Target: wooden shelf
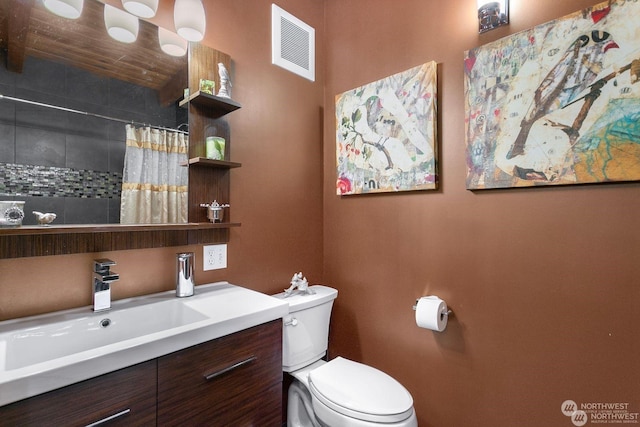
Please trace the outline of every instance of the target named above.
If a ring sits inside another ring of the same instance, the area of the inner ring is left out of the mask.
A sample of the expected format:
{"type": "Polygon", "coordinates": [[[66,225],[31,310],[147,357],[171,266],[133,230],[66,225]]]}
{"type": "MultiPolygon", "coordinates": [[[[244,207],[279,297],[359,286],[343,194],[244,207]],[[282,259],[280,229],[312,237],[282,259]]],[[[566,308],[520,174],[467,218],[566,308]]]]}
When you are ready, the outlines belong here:
{"type": "Polygon", "coordinates": [[[29,226],[24,226],[12,228],[0,228],[0,236],[11,235],[55,234],[101,233],[123,233],[136,232],[159,231],[172,231],[193,230],[213,228],[223,228],[238,227],[242,223],[218,223],[205,222],[201,223],[171,224],[94,224],[72,225],[29,226]]]}
{"type": "Polygon", "coordinates": [[[183,107],[190,103],[199,106],[207,107],[218,112],[219,116],[222,116],[238,109],[241,108],[241,105],[229,98],[220,97],[197,91],[189,96],[188,98],[182,100],[179,104],[179,106],[183,107]]]}
{"type": "Polygon", "coordinates": [[[239,227],[241,223],[205,223],[171,224],[133,224],[129,225],[111,224],[34,226],[27,226],[0,229],[0,259],[39,256],[61,255],[79,253],[90,253],[110,251],[152,248],[228,242],[229,238],[229,230],[233,227],[239,227]]]}
{"type": "Polygon", "coordinates": [[[228,222],[216,223],[207,222],[205,223],[194,223],[194,225],[196,225],[198,229],[217,228],[225,228],[240,227],[242,223],[226,223],[228,222]]]}
{"type": "Polygon", "coordinates": [[[241,166],[241,163],[220,160],[216,160],[203,157],[196,157],[188,160],[188,162],[180,164],[183,166],[187,166],[191,165],[196,166],[200,166],[218,168],[236,168],[241,166]]]}

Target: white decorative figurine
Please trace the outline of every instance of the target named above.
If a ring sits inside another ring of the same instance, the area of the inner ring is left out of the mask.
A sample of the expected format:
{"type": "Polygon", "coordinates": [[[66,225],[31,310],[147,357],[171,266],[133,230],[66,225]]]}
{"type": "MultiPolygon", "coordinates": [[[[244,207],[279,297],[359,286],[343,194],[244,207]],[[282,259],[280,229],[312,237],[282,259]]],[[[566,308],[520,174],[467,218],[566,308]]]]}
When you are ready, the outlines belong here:
{"type": "Polygon", "coordinates": [[[284,291],[286,297],[292,294],[293,291],[297,288],[300,293],[312,294],[316,293],[308,287],[309,285],[306,277],[303,277],[302,272],[294,274],[291,280],[291,286],[284,291]]]}
{"type": "Polygon", "coordinates": [[[231,96],[230,89],[229,89],[232,85],[229,75],[228,71],[223,63],[218,63],[218,70],[220,81],[220,88],[217,94],[218,97],[223,97],[230,98],[231,96]]]}
{"type": "Polygon", "coordinates": [[[43,213],[36,211],[31,212],[34,214],[39,225],[46,226],[47,226],[56,219],[56,214],[54,213],[43,213]]]}

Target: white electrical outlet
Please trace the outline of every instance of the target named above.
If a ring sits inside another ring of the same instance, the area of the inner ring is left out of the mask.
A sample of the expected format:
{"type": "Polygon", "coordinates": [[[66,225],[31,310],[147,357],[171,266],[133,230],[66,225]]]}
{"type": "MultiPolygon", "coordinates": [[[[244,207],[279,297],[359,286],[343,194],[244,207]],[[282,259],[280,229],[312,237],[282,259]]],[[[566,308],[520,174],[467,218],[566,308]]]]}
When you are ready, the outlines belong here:
{"type": "Polygon", "coordinates": [[[215,245],[203,246],[203,270],[205,271],[217,269],[222,269],[227,268],[227,244],[221,244],[215,245]]]}

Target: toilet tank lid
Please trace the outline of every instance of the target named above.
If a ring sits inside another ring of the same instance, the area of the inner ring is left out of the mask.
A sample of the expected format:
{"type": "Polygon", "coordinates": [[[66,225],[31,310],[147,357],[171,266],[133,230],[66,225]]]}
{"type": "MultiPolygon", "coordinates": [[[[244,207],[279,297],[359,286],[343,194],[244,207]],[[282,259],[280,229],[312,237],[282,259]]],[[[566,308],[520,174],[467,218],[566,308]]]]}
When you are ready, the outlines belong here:
{"type": "Polygon", "coordinates": [[[396,422],[406,419],[413,411],[413,400],[411,395],[397,380],[385,373],[375,368],[340,357],[337,357],[329,362],[309,372],[309,380],[312,385],[311,389],[312,393],[318,392],[321,396],[315,395],[335,410],[353,417],[375,421],[396,422]]]}
{"type": "Polygon", "coordinates": [[[290,295],[286,297],[284,293],[285,292],[274,295],[274,297],[281,299],[289,304],[289,312],[291,313],[319,305],[333,300],[337,297],[338,291],[330,287],[322,285],[314,285],[308,287],[315,293],[311,294],[307,293],[302,293],[296,290],[290,295]]]}

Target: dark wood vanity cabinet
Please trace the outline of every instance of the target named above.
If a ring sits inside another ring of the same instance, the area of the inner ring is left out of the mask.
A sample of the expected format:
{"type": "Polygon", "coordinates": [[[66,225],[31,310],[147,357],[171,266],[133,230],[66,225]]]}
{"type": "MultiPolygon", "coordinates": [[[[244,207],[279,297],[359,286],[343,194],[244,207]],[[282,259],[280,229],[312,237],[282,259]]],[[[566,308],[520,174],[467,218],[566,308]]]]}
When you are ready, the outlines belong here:
{"type": "Polygon", "coordinates": [[[0,408],[0,426],[99,426],[228,426],[241,427],[246,426],[281,427],[282,406],[282,320],[278,319],[273,321],[172,353],[162,357],[11,404],[0,408]]]}
{"type": "Polygon", "coordinates": [[[150,426],[156,424],[156,405],[157,365],[155,360],[136,365],[11,404],[0,408],[0,426],[13,427],[19,426],[60,427],[99,425],[118,426],[150,426]]]}
{"type": "Polygon", "coordinates": [[[281,320],[277,320],[171,354],[158,359],[158,426],[206,425],[211,426],[281,426],[282,338],[281,320]]]}

